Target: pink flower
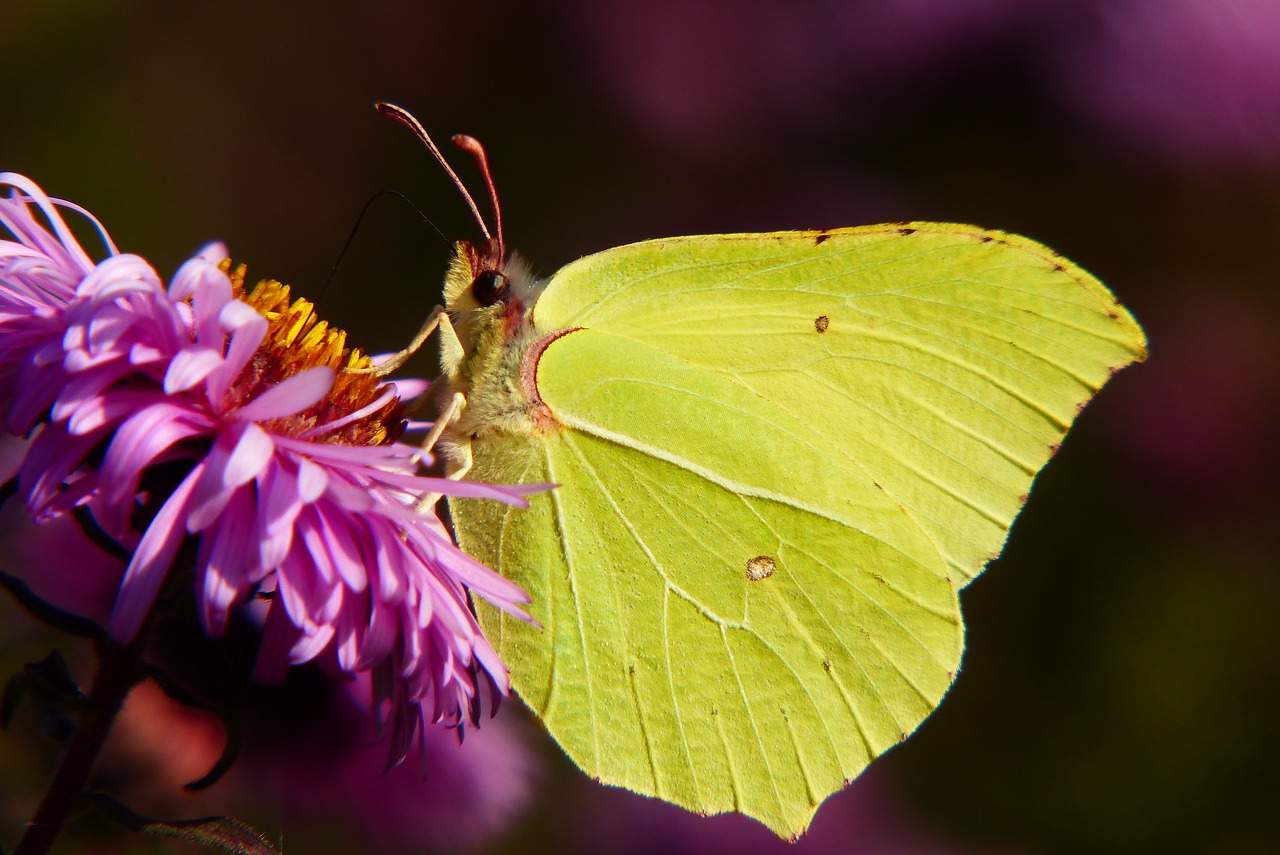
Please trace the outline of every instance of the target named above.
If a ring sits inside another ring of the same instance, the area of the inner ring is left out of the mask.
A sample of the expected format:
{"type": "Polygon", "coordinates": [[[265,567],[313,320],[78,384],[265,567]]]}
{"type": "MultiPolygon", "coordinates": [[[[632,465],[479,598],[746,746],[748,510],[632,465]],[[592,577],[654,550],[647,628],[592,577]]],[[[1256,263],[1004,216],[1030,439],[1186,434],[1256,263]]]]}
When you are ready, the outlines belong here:
{"type": "Polygon", "coordinates": [[[261,679],[279,679],[287,668],[332,649],[344,672],[370,674],[380,717],[391,716],[393,760],[401,759],[427,722],[455,725],[479,719],[484,682],[491,686],[491,706],[510,688],[505,667],[479,629],[468,603],[467,590],[524,619],[525,592],[461,552],[435,514],[416,507],[427,494],[482,497],[517,503],[532,489],[457,482],[418,474],[420,449],[395,441],[404,426],[397,389],[364,372],[369,358],[345,348],[345,334],[318,320],[304,299],[290,304],[288,287],[265,281],[246,294],[243,267],[233,271],[218,246],[184,263],[167,289],[143,258],[115,253],[95,265],[67,229],[54,202],[28,180],[6,173],[0,179],[18,192],[0,202],[0,219],[17,241],[0,241],[0,413],[9,432],[34,434],[19,474],[19,492],[36,520],[52,519],[80,507],[132,553],[110,617],[110,636],[127,643],[142,629],[173,572],[194,573],[178,587],[195,586],[200,620],[209,636],[222,634],[232,609],[258,595],[271,598],[256,670],[261,679]]]}
{"type": "MultiPolygon", "coordinates": [[[[10,186],[29,197],[0,198],[0,225],[14,235],[16,241],[0,241],[0,354],[0,408],[6,429],[15,434],[26,433],[51,403],[56,392],[66,380],[57,354],[63,329],[62,315],[75,296],[76,285],[92,271],[95,265],[75,240],[53,203],[29,179],[10,173],[0,173],[0,186],[10,186]],[[52,234],[36,220],[29,206],[33,203],[42,211],[56,234],[52,234]]],[[[116,249],[102,233],[112,255],[116,249]]]]}

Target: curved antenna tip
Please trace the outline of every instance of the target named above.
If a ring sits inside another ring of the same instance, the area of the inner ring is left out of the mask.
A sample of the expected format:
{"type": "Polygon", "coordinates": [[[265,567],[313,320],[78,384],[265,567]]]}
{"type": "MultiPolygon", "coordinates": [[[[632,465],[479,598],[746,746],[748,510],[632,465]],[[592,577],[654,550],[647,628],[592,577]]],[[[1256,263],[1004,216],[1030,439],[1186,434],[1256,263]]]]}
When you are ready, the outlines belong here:
{"type": "Polygon", "coordinates": [[[464,134],[452,136],[451,141],[460,149],[467,152],[475,159],[483,177],[493,210],[494,218],[494,228],[497,245],[497,252],[500,257],[505,255],[505,245],[503,235],[502,216],[495,183],[490,168],[486,152],[480,141],[474,137],[464,134]]]}
{"type": "Polygon", "coordinates": [[[459,191],[470,210],[484,238],[489,241],[492,237],[475,201],[461,180],[445,159],[443,155],[421,123],[408,111],[390,102],[375,102],[375,109],[380,113],[396,120],[410,129],[431,152],[459,191]]]}

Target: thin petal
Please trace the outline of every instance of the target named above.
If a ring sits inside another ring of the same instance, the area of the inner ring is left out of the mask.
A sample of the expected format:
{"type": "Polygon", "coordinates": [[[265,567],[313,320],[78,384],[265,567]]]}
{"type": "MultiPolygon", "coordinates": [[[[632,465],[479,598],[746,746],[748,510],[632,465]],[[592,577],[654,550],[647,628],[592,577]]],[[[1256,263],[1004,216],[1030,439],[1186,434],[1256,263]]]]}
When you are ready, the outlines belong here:
{"type": "Polygon", "coordinates": [[[254,479],[259,474],[272,458],[275,448],[271,435],[256,424],[247,423],[227,462],[222,481],[225,487],[239,487],[254,479]]]}
{"type": "Polygon", "coordinates": [[[326,469],[304,458],[299,461],[298,484],[298,492],[301,499],[307,503],[312,503],[318,500],[324,493],[329,482],[329,478],[326,469]]]}
{"type": "Polygon", "coordinates": [[[204,566],[204,589],[201,598],[201,617],[207,634],[216,638],[224,632],[230,607],[245,592],[250,583],[245,574],[257,552],[254,534],[254,514],[252,490],[240,489],[235,494],[222,513],[217,528],[203,539],[212,542],[208,558],[204,566]]]}
{"type": "Polygon", "coordinates": [[[302,664],[309,661],[319,655],[334,637],[334,627],[330,625],[322,625],[317,628],[313,634],[303,634],[298,637],[289,653],[289,661],[295,665],[302,664]]]}
{"type": "MultiPolygon", "coordinates": [[[[208,378],[206,385],[207,398],[211,407],[220,407],[230,386],[254,355],[266,334],[269,327],[268,322],[251,307],[240,301],[232,301],[224,306],[219,314],[219,327],[232,335],[227,347],[224,364],[208,378]]],[[[223,335],[219,332],[212,340],[201,342],[207,346],[222,347],[223,335]]]]}
{"type": "Polygon", "coordinates": [[[111,533],[124,532],[133,509],[133,501],[144,470],[155,463],[164,452],[186,439],[202,434],[207,426],[190,417],[189,411],[165,401],[145,408],[121,424],[108,447],[101,466],[103,485],[99,503],[108,516],[100,521],[111,533]]]}
{"type": "Polygon", "coordinates": [[[178,487],[161,508],[136,548],[127,569],[110,618],[109,631],[111,638],[120,643],[128,643],[133,639],[150,609],[158,591],[186,534],[185,527],[179,523],[185,514],[186,504],[201,470],[198,465],[178,487]]]}
{"type": "Polygon", "coordinates": [[[276,385],[232,413],[236,419],[247,421],[262,421],[289,416],[302,411],[322,400],[332,387],[335,375],[332,369],[321,365],[303,371],[276,385]]]}
{"type": "Polygon", "coordinates": [[[203,381],[217,368],[223,364],[223,358],[220,352],[212,348],[204,347],[193,347],[181,351],[170,361],[164,377],[164,391],[168,394],[173,394],[191,389],[203,381]]]}
{"type": "Polygon", "coordinates": [[[364,570],[365,558],[359,546],[361,522],[359,518],[347,519],[346,514],[334,513],[332,508],[319,505],[317,511],[324,527],[324,540],[335,569],[344,582],[352,591],[359,592],[364,590],[367,584],[367,577],[364,570]]]}
{"type": "MultiPolygon", "coordinates": [[[[58,212],[53,201],[33,182],[20,174],[6,172],[0,174],[0,184],[15,187],[37,204],[61,241],[61,245],[79,267],[82,274],[92,269],[94,265],[80,245],[58,212]]],[[[106,234],[97,220],[90,217],[105,238],[106,234]]],[[[109,248],[114,252],[114,246],[109,248]]]]}

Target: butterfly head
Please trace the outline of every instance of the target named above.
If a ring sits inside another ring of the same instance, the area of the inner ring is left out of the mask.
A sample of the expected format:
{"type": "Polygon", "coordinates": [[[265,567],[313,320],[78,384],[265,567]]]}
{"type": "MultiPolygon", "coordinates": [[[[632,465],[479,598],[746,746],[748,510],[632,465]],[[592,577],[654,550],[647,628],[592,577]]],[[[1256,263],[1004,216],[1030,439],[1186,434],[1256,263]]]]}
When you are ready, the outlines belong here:
{"type": "MultiPolygon", "coordinates": [[[[492,210],[492,228],[483,216],[475,199],[419,122],[403,108],[379,102],[377,110],[408,127],[429,150],[456,187],[471,212],[482,238],[476,242],[458,241],[445,282],[444,301],[456,338],[452,345],[442,342],[442,365],[454,391],[469,395],[475,382],[484,385],[485,377],[501,386],[504,378],[518,373],[522,356],[535,336],[529,313],[546,283],[536,280],[522,260],[507,252],[503,237],[501,209],[485,150],[477,139],[464,135],[453,136],[451,141],[475,160],[481,174],[492,210]]],[[[489,393],[487,400],[498,400],[510,391],[489,393]]],[[[507,401],[517,410],[528,404],[507,401]]]]}
{"type": "Polygon", "coordinates": [[[455,255],[445,282],[445,305],[455,322],[473,319],[514,324],[522,322],[543,288],[543,283],[535,279],[522,258],[515,254],[502,255],[503,247],[491,239],[476,245],[463,241],[455,245],[455,255]]]}

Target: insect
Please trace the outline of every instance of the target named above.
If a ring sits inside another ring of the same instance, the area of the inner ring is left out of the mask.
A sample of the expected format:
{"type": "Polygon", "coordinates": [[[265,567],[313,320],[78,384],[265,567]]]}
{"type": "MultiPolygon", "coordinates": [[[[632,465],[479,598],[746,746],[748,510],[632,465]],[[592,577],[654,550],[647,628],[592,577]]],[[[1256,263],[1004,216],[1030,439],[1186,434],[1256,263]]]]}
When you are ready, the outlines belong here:
{"type": "MultiPolygon", "coordinates": [[[[1042,245],[1017,235],[960,225],[918,222],[813,231],[671,238],[615,248],[573,262],[546,280],[536,280],[507,253],[484,151],[471,138],[454,139],[479,160],[496,213],[492,234],[462,187],[485,238],[477,244],[459,243],[446,279],[445,300],[418,340],[438,328],[448,397],[433,437],[455,478],[559,485],[520,510],[484,500],[450,500],[460,546],[528,590],[539,629],[478,604],[484,628],[511,670],[514,687],[574,761],[591,776],[707,814],[734,810],[754,817],[785,838],[803,833],[819,804],[919,725],[938,705],[958,671],[964,642],[958,592],[999,552],[1035,478],[1082,407],[1117,369],[1145,357],[1145,334],[1097,279],[1042,245]]],[[[378,107],[417,131],[462,188],[419,124],[398,107],[378,107]]]]}

